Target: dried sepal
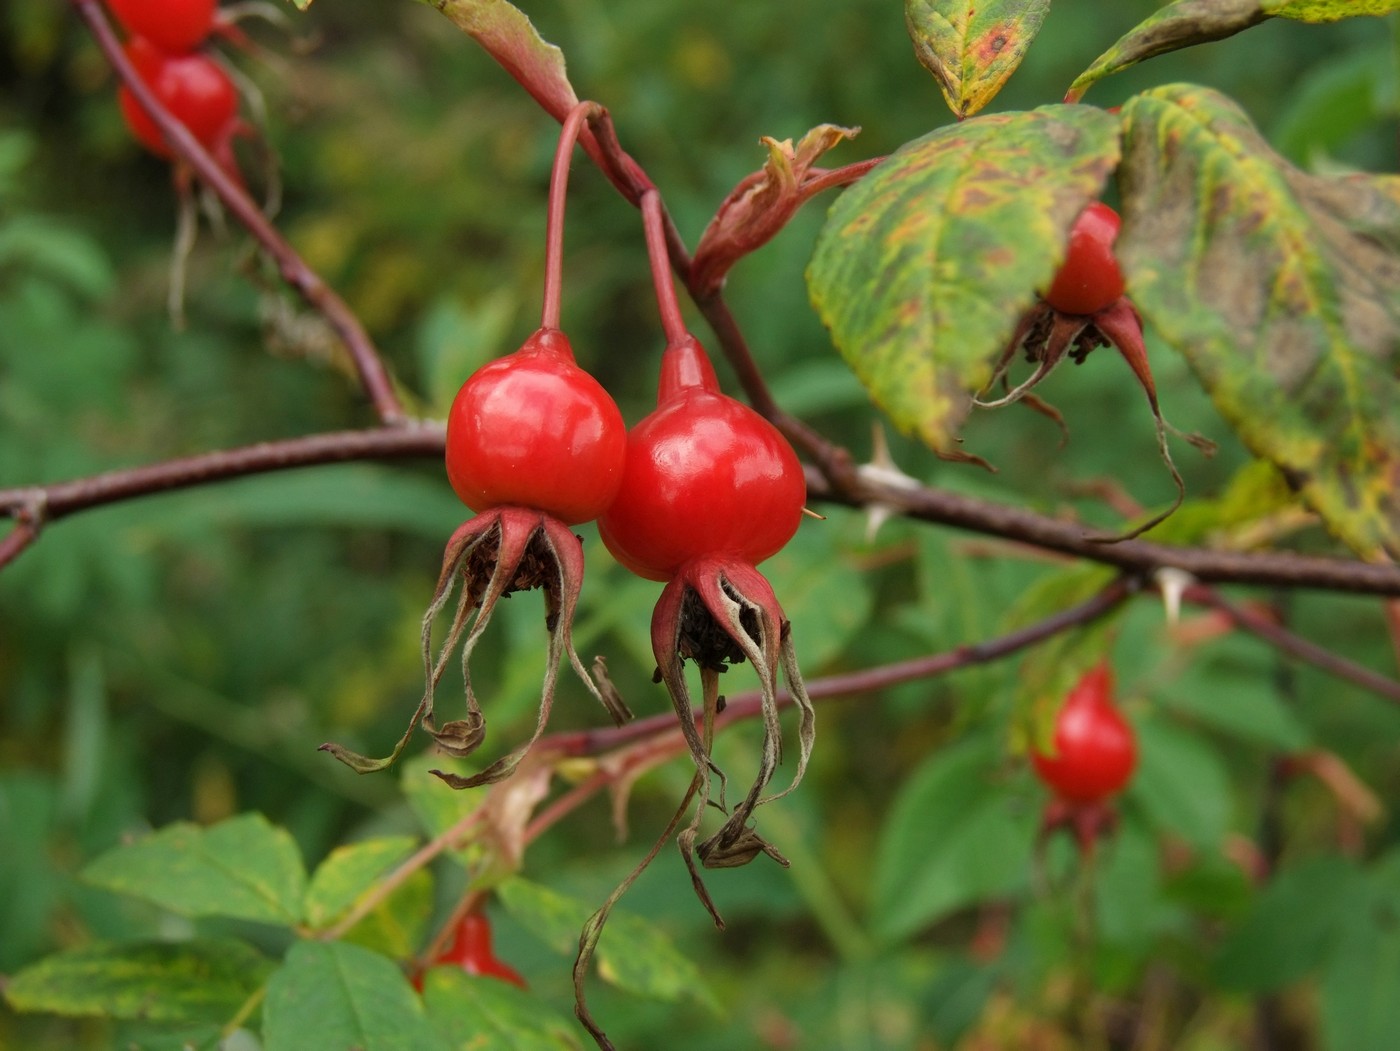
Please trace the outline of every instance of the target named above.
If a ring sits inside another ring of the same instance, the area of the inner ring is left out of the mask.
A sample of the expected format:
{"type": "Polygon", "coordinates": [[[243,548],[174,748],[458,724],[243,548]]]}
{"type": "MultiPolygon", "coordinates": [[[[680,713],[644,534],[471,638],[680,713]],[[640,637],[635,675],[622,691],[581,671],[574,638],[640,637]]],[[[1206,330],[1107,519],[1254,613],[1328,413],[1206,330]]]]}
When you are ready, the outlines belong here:
{"type": "Polygon", "coordinates": [[[602,690],[591,678],[571,644],[571,630],[584,570],[581,543],[568,527],[551,516],[527,508],[501,507],[487,510],[459,527],[446,545],[438,581],[422,622],[421,639],[426,688],[405,732],[388,757],[373,760],[331,743],[320,746],[361,774],[384,769],[396,760],[420,723],[446,754],[465,758],[481,746],[486,734],[485,718],[471,682],[470,661],[500,599],[516,591],[544,590],[547,628],[550,639],[536,727],[528,741],[471,777],[438,770],[432,772],[454,788],[462,789],[497,782],[509,777],[543,732],[551,712],[560,664],[565,654],[576,673],[617,722],[631,716],[610,683],[602,690]],[[465,716],[438,724],[435,711],[436,689],[459,642],[466,704],[465,716]],[[434,653],[433,632],[435,621],[451,600],[455,587],[457,599],[445,637],[434,653]]]}
{"type": "Polygon", "coordinates": [[[1159,453],[1175,484],[1176,496],[1170,506],[1124,533],[1088,538],[1098,542],[1112,543],[1135,538],[1168,518],[1184,502],[1186,485],[1171,455],[1167,439],[1168,430],[1210,455],[1216,450],[1214,444],[1200,435],[1182,432],[1166,421],[1160,409],[1155,383],[1147,357],[1140,317],[1129,299],[1123,295],[1107,307],[1091,315],[1066,314],[1055,310],[1042,300],[1032,307],[1019,321],[1011,339],[994,364],[990,378],[972,402],[976,407],[990,409],[1022,402],[1051,419],[1062,431],[1062,444],[1068,433],[1062,416],[1055,407],[1030,393],[1067,357],[1079,365],[1098,346],[1112,346],[1127,363],[1146,396],[1154,421],[1159,453]],[[1006,376],[1015,359],[1021,353],[1035,368],[1030,377],[1011,389],[1006,376]],[[1004,392],[1000,397],[988,398],[987,393],[999,382],[1004,392]]]}
{"type": "Polygon", "coordinates": [[[787,622],[768,582],[753,566],[733,559],[709,558],[688,563],[667,586],[657,604],[652,623],[653,649],[661,676],[672,699],[697,771],[699,801],[691,824],[676,837],[698,893],[719,924],[721,920],[705,892],[694,859],[707,869],[744,865],[762,853],[785,865],[787,860],[758,834],[750,822],[755,809],[790,792],[802,779],[810,757],[815,729],[815,713],[800,676],[787,622]],[[763,737],[756,777],[744,798],[729,811],[723,795],[723,775],[714,764],[711,752],[714,722],[719,710],[717,676],[728,663],[750,662],[759,680],[763,737]],[[782,758],[782,734],[778,709],[778,678],[780,666],[788,681],[789,691],[800,711],[798,760],[791,783],[777,794],[764,794],[782,758]],[[683,666],[687,658],[699,664],[704,694],[698,729],[683,666]],[[697,845],[701,822],[712,803],[728,815],[721,827],[697,845]],[[713,800],[712,779],[716,773],[721,777],[720,799],[713,800]]]}

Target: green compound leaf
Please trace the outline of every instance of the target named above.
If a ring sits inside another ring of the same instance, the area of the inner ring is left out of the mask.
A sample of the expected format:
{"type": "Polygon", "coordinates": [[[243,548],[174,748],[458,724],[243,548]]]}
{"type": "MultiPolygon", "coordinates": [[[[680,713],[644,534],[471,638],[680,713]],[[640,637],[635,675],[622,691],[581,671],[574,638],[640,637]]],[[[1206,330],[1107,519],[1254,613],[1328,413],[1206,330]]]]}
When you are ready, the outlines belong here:
{"type": "Polygon", "coordinates": [[[1125,144],[1120,178],[1125,218],[1117,249],[1135,305],[1166,341],[1185,356],[1222,415],[1252,452],[1276,465],[1337,536],[1364,557],[1400,550],[1400,416],[1394,410],[1400,390],[1400,178],[1357,175],[1323,178],[1299,171],[1272,152],[1236,105],[1219,94],[1193,86],[1169,85],[1135,97],[1124,106],[1125,144]]]}
{"type": "Polygon", "coordinates": [[[469,976],[458,968],[436,967],[425,973],[423,993],[430,1021],[439,1034],[455,1048],[467,1048],[471,1051],[580,1051],[575,1021],[559,1014],[535,997],[508,983],[489,977],[469,976]]]}
{"type": "Polygon", "coordinates": [[[1049,0],[905,0],[905,18],[917,58],[934,76],[950,108],[960,121],[981,109],[992,99],[1016,69],[1049,10],[1049,0]]]}
{"type": "Polygon", "coordinates": [[[550,113],[560,118],[579,101],[567,77],[565,59],[559,48],[543,40],[525,14],[506,0],[421,0],[442,13],[480,45],[550,113]]]}
{"type": "Polygon", "coordinates": [[[915,432],[945,459],[972,459],[955,449],[956,432],[1021,316],[1061,263],[1070,224],[1099,191],[1119,157],[1118,121],[1091,107],[1053,105],[1026,112],[982,116],[934,132],[906,144],[842,194],[832,208],[807,273],[810,294],[838,349],[875,401],[902,430],[915,432]]]}
{"type": "Polygon", "coordinates": [[[265,1051],[447,1051],[455,1045],[441,1039],[429,1023],[422,1003],[397,965],[386,957],[354,945],[332,942],[299,941],[291,948],[282,967],[270,978],[263,1010],[265,1051]]]}
{"type": "Polygon", "coordinates": [[[1356,16],[1377,16],[1400,10],[1400,0],[1174,0],[1121,38],[1099,57],[1074,81],[1065,97],[1066,102],[1077,102],[1094,83],[1151,57],[1203,43],[1224,39],[1273,17],[1282,17],[1305,22],[1329,22],[1356,16]]]}
{"type": "Polygon", "coordinates": [[[15,974],[5,986],[5,998],[15,1010],[74,1016],[89,1016],[168,1023],[223,1022],[234,1015],[264,981],[274,965],[245,944],[230,939],[172,943],[101,944],[70,950],[44,959],[15,974]]]}
{"type": "Polygon", "coordinates": [[[243,814],[207,828],[185,822],[170,825],[140,841],[117,848],[97,858],[83,872],[84,879],[100,887],[142,899],[186,916],[223,916],[287,926],[300,922],[306,877],[297,846],[286,830],[272,826],[261,814],[243,814]]]}

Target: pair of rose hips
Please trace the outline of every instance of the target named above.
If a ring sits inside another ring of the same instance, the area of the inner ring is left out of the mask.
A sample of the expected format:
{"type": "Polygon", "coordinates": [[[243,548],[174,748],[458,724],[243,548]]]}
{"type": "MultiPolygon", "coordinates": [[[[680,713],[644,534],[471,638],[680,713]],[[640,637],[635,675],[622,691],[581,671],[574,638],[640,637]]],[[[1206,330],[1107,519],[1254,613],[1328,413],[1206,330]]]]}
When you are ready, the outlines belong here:
{"type": "MultiPolygon", "coordinates": [[[[124,51],[142,81],[160,103],[227,171],[235,172],[231,142],[240,129],[238,93],[227,71],[203,49],[208,39],[222,28],[215,0],[107,0],[113,14],[129,35],[124,51]]],[[[175,156],[161,131],[130,90],[123,85],[118,96],[120,110],[130,131],[151,153],[168,160],[175,156]]]]}
{"type": "Polygon", "coordinates": [[[644,578],[667,582],[697,559],[725,556],[754,566],[780,550],[796,531],[805,499],[805,479],[795,452],[774,426],[752,409],[722,393],[705,352],[693,338],[672,343],[664,354],[656,409],[628,432],[616,405],[599,383],[575,363],[569,342],[561,331],[541,328],[519,350],[478,370],[459,390],[448,417],[446,464],[449,481],[465,505],[479,513],[509,506],[532,508],[571,526],[597,518],[603,542],[620,563],[644,578]]]}
{"type": "MultiPolygon", "coordinates": [[[[607,391],[576,364],[564,333],[544,326],[517,351],[476,371],[459,390],[449,414],[445,455],[448,478],[462,501],[476,513],[449,542],[439,586],[425,624],[425,660],[430,620],[442,606],[452,578],[462,576],[463,592],[443,649],[451,649],[473,608],[477,617],[464,646],[464,665],[497,599],[512,591],[544,587],[553,642],[536,737],[542,732],[553,691],[553,669],[566,651],[580,676],[619,721],[628,713],[618,697],[581,670],[568,634],[583,575],[581,544],[569,527],[597,518],[601,538],[619,563],[644,578],[667,582],[653,612],[651,634],[659,681],[664,681],[697,769],[698,817],[680,841],[688,864],[714,769],[709,740],[719,703],[715,676],[729,663],[748,660],[756,670],[763,698],[764,744],[754,785],[719,830],[693,849],[710,868],[743,864],[761,852],[783,860],[748,824],[753,809],[770,798],[762,795],[780,759],[776,680],[781,666],[802,714],[796,784],[804,771],[812,739],[812,710],[798,671],[786,619],[769,584],[755,566],[781,549],[797,530],[806,496],[804,469],[784,436],[755,410],[722,393],[706,351],[690,333],[673,333],[662,356],[656,409],[628,431],[607,391]],[[698,664],[704,689],[704,717],[698,730],[682,665],[688,659],[698,664]]],[[[429,697],[422,722],[449,754],[467,755],[481,743],[484,721],[468,681],[468,718],[435,726],[429,697]]],[[[438,772],[459,789],[502,779],[521,762],[532,741],[470,778],[438,772]]],[[[429,662],[430,691],[442,666],[429,662]]]]}

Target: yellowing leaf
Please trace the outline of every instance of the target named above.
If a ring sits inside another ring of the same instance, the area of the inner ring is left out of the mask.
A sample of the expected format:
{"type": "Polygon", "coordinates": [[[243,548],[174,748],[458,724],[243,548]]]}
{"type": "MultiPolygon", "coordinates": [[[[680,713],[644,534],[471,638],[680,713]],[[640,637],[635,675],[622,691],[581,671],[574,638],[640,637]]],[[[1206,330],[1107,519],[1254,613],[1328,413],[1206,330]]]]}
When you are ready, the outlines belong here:
{"type": "Polygon", "coordinates": [[[272,825],[259,813],[246,813],[205,828],[185,821],[172,824],[142,840],[115,848],[97,858],[83,871],[84,880],[113,891],[146,900],[183,915],[233,917],[271,924],[292,925],[301,920],[306,877],[297,845],[286,830],[272,825]]]}
{"type": "Polygon", "coordinates": [[[523,12],[505,0],[422,0],[444,14],[479,44],[550,113],[560,118],[579,101],[567,77],[563,54],[557,47],[544,41],[523,12]]]}
{"type": "Polygon", "coordinates": [[[905,0],[906,24],[919,60],[934,76],[950,108],[960,120],[980,110],[990,101],[1016,69],[1049,10],[1049,0],[905,0]]]}
{"type": "Polygon", "coordinates": [[[1260,0],[1176,0],[1162,8],[1121,38],[1091,64],[1072,84],[1065,97],[1066,102],[1078,101],[1093,83],[1146,59],[1197,44],[1223,39],[1266,20],[1270,16],[1262,10],[1260,0]]]}
{"type": "Polygon", "coordinates": [[[810,296],[842,355],[878,405],[905,431],[914,431],[940,455],[954,459],[971,458],[956,450],[956,433],[976,393],[989,381],[994,364],[1020,318],[1061,262],[1068,230],[1077,215],[1098,193],[1118,158],[1118,123],[1112,116],[1091,107],[1054,105],[1027,112],[987,115],[937,130],[902,147],[841,195],[831,210],[807,273],[810,296]]]}
{"type": "Polygon", "coordinates": [[[1400,552],[1400,381],[1400,177],[1317,177],[1294,168],[1271,150],[1235,104],[1209,89],[1173,84],[1135,97],[1123,109],[1126,133],[1120,180],[1124,223],[1117,247],[1134,303],[1167,342],[1185,355],[1216,407],[1254,454],[1272,461],[1338,537],[1364,556],[1400,552]]]}
{"type": "Polygon", "coordinates": [[[1262,7],[1269,15],[1314,23],[1338,21],[1344,18],[1363,16],[1379,16],[1400,11],[1400,0],[1262,0],[1262,7]]]}

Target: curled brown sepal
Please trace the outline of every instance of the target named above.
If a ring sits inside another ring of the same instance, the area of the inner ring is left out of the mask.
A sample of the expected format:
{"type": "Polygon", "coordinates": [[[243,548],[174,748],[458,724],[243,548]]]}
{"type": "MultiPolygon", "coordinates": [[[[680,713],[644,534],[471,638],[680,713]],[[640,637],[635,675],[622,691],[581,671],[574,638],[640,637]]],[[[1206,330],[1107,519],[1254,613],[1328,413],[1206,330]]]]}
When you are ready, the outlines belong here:
{"type": "MultiPolygon", "coordinates": [[[[860,129],[823,124],[807,132],[795,146],[790,139],[780,141],[764,135],[761,141],[770,154],[762,169],[743,178],[720,205],[701,237],[691,263],[690,288],[701,299],[714,293],[723,285],[725,274],[743,256],[759,248],[777,234],[807,200],[824,189],[844,182],[835,173],[813,167],[816,160],[840,142],[855,136],[860,129]]],[[[864,172],[864,166],[852,165],[850,182],[864,172]]]]}
{"type": "Polygon", "coordinates": [[[559,666],[565,653],[576,673],[619,724],[632,716],[614,690],[601,691],[583,666],[571,643],[571,628],[584,571],[581,542],[564,523],[540,511],[519,507],[496,507],[483,512],[459,527],[447,543],[436,588],[423,620],[421,636],[426,688],[405,732],[387,758],[371,759],[329,742],[320,747],[361,774],[384,769],[396,761],[420,722],[445,753],[462,758],[477,750],[485,738],[485,719],[470,679],[470,659],[500,599],[512,593],[540,588],[545,592],[547,628],[550,638],[536,729],[527,742],[474,775],[466,777],[441,771],[432,772],[454,788],[463,789],[500,781],[511,775],[545,728],[552,706],[559,666]],[[435,690],[460,640],[466,708],[465,717],[438,724],[434,715],[435,690]],[[445,639],[434,656],[432,638],[434,622],[448,603],[459,580],[458,598],[445,639]]]}
{"type": "Polygon", "coordinates": [[[652,643],[660,677],[668,689],[696,767],[698,803],[691,824],[676,836],[698,895],[719,926],[723,925],[695,866],[695,856],[706,869],[744,865],[762,853],[786,866],[787,860],[758,834],[750,822],[756,808],[786,795],[800,783],[809,760],[814,736],[815,715],[797,664],[788,623],[767,580],[749,563],[723,556],[702,558],[685,564],[663,591],[652,618],[652,643]],[[746,660],[754,667],[760,686],[763,739],[757,773],[747,795],[729,811],[724,796],[725,778],[712,759],[714,723],[723,703],[718,693],[718,676],[727,665],[746,660]],[[777,702],[780,665],[799,714],[799,753],[791,784],[774,794],[763,794],[782,759],[782,735],[777,702]],[[704,693],[698,728],[683,665],[688,658],[698,664],[704,693]],[[696,846],[701,824],[710,805],[728,815],[721,827],[696,846]],[[719,799],[712,799],[712,774],[719,776],[719,799]]]}
{"type": "Polygon", "coordinates": [[[996,408],[1022,401],[1053,420],[1067,434],[1062,416],[1054,407],[1030,393],[1067,357],[1079,365],[1098,346],[1112,346],[1129,366],[1146,397],[1153,417],[1159,453],[1171,476],[1177,492],[1171,505],[1124,533],[1089,537],[1096,542],[1113,543],[1134,538],[1164,521],[1182,504],[1186,493],[1185,483],[1173,460],[1167,440],[1167,431],[1177,434],[1209,456],[1215,451],[1214,443],[1199,435],[1184,433],[1167,422],[1161,412],[1155,382],[1148,362],[1140,317],[1127,296],[1121,296],[1110,305],[1091,315],[1059,313],[1042,299],[1023,316],[1005,349],[994,365],[991,378],[972,403],[979,408],[996,408]],[[1018,353],[1036,367],[1030,377],[1011,389],[1006,375],[1018,353]],[[986,398],[988,389],[1000,382],[1005,392],[999,398],[986,398]]]}

